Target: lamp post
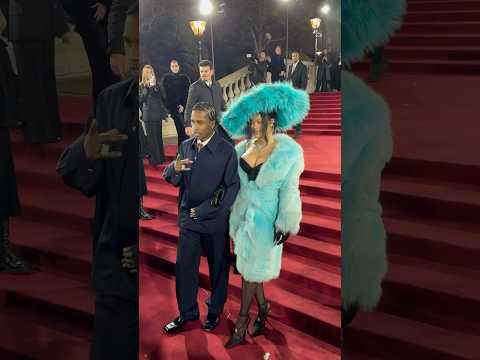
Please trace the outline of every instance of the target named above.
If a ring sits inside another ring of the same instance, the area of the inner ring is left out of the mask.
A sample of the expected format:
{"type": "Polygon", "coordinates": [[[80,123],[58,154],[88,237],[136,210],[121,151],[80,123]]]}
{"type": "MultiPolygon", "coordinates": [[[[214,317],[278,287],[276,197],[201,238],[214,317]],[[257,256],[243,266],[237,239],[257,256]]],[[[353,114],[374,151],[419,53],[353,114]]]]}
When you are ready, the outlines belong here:
{"type": "Polygon", "coordinates": [[[206,26],[206,21],[190,21],[189,23],[192,31],[197,39],[198,37],[199,49],[199,61],[203,60],[202,59],[202,44],[201,40],[205,30],[206,26]]]}
{"type": "Polygon", "coordinates": [[[321,23],[321,19],[319,18],[311,18],[310,21],[311,27],[312,27],[315,40],[315,54],[318,55],[318,39],[322,37],[322,35],[320,31],[319,30],[321,23]]]}
{"type": "MultiPolygon", "coordinates": [[[[324,18],[327,17],[331,10],[330,4],[326,3],[321,7],[320,11],[324,16],[324,18]]],[[[328,44],[326,43],[327,41],[326,36],[323,30],[322,31],[322,49],[327,47],[328,44]]],[[[324,29],[326,30],[326,28],[324,25],[324,29]]]]}
{"type": "Polygon", "coordinates": [[[285,55],[288,59],[289,43],[289,1],[291,0],[282,0],[285,4],[286,2],[286,38],[285,55]]]}
{"type": "MultiPolygon", "coordinates": [[[[201,15],[205,16],[209,16],[213,14],[215,9],[213,3],[209,0],[200,0],[199,7],[199,11],[201,15]]],[[[214,42],[213,23],[213,19],[210,19],[210,28],[211,52],[213,69],[215,69],[215,63],[214,42]]],[[[213,74],[213,78],[215,79],[215,71],[213,74]]],[[[224,4],[222,2],[221,7],[223,8],[224,4]]]]}

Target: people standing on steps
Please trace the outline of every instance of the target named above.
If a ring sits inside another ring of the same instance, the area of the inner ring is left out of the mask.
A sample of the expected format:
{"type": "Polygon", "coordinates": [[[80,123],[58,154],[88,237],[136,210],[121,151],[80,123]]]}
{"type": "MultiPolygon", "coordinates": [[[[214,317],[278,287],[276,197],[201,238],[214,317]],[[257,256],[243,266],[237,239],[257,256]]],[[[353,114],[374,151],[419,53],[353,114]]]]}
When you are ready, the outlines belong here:
{"type": "Polygon", "coordinates": [[[93,236],[93,255],[92,274],[93,286],[96,292],[94,322],[91,355],[91,360],[138,360],[139,348],[138,288],[139,198],[144,184],[139,176],[139,166],[142,161],[139,155],[138,114],[139,10],[137,4],[128,11],[125,26],[125,47],[130,69],[130,78],[109,87],[100,94],[96,109],[96,121],[92,121],[89,129],[65,150],[58,162],[57,171],[67,185],[80,191],[88,197],[96,196],[95,216],[93,236]]]}
{"type": "Polygon", "coordinates": [[[286,62],[285,58],[282,53],[282,49],[280,45],[275,46],[275,54],[271,58],[268,66],[268,70],[271,74],[271,79],[272,83],[273,83],[285,80],[286,70],[286,62]]]}
{"type": "Polygon", "coordinates": [[[263,284],[277,278],[280,273],[283,244],[290,236],[298,233],[302,216],[302,207],[299,188],[299,178],[304,169],[303,148],[287,135],[276,133],[277,129],[286,130],[299,123],[307,116],[310,107],[308,94],[304,91],[295,89],[288,83],[258,85],[248,92],[233,104],[224,115],[222,123],[226,129],[236,137],[247,137],[235,147],[239,163],[240,190],[231,210],[229,234],[234,244],[234,252],[236,256],[236,267],[242,278],[241,305],[233,333],[224,347],[231,348],[244,342],[250,321],[249,310],[254,296],[258,306],[258,313],[250,333],[253,338],[263,333],[270,309],[270,305],[266,299],[263,284]]]}
{"type": "MultiPolygon", "coordinates": [[[[287,81],[291,82],[294,88],[299,89],[306,91],[308,82],[308,73],[306,65],[300,60],[300,53],[297,49],[292,52],[292,65],[289,67],[287,75],[287,81]]],[[[297,124],[295,127],[295,138],[298,138],[301,134],[301,124],[297,124]]]]}
{"type": "Polygon", "coordinates": [[[32,1],[10,0],[9,17],[9,37],[13,45],[18,72],[21,95],[20,115],[22,120],[25,142],[42,144],[58,142],[63,138],[59,111],[55,72],[55,37],[60,37],[65,44],[71,40],[65,14],[58,0],[40,0],[32,1]]]}
{"type": "Polygon", "coordinates": [[[188,96],[189,88],[191,84],[190,80],[187,75],[180,72],[181,69],[179,63],[175,58],[170,61],[170,68],[171,72],[164,75],[160,82],[165,101],[165,105],[174,121],[177,133],[178,143],[178,148],[182,142],[188,138],[185,132],[184,117],[188,96]]]}
{"type": "MultiPolygon", "coordinates": [[[[185,127],[186,135],[190,137],[194,133],[191,124],[191,113],[194,105],[200,102],[205,102],[210,104],[214,107],[217,117],[220,118],[222,113],[226,108],[225,102],[223,96],[223,91],[218,81],[212,79],[214,71],[212,63],[208,60],[202,60],[199,64],[200,79],[190,85],[187,102],[185,110],[185,127]]],[[[228,141],[233,144],[233,142],[230,136],[220,124],[217,124],[216,129],[218,133],[228,141]]]]}
{"type": "Polygon", "coordinates": [[[165,154],[162,133],[162,121],[168,119],[168,112],[163,103],[161,90],[156,78],[155,72],[152,66],[147,64],[143,66],[139,90],[139,100],[142,117],[142,129],[141,136],[144,147],[143,152],[147,154],[150,165],[155,167],[161,164],[165,161],[165,154]]]}
{"type": "Polygon", "coordinates": [[[201,102],[191,106],[191,121],[193,137],[181,143],[177,158],[164,170],[164,177],[166,181],[179,188],[178,225],[180,229],[175,269],[176,291],[179,315],[163,327],[166,333],[174,333],[182,331],[186,323],[199,319],[199,309],[197,301],[199,282],[199,266],[202,253],[207,256],[212,291],[206,302],[208,307],[208,314],[203,326],[204,331],[213,331],[219,323],[227,297],[230,260],[230,241],[228,235],[228,221],[231,207],[237,195],[239,186],[238,163],[234,148],[218,131],[216,110],[211,103],[201,102]]]}
{"type": "Polygon", "coordinates": [[[258,52],[257,56],[251,60],[250,65],[249,63],[248,69],[250,73],[250,80],[253,85],[254,86],[262,83],[266,83],[267,81],[268,62],[267,61],[266,53],[263,49],[262,51],[258,52]]]}
{"type": "Polygon", "coordinates": [[[10,247],[10,218],[19,215],[21,210],[17,189],[17,183],[12,152],[10,134],[10,129],[21,126],[19,114],[18,93],[18,79],[14,71],[7,48],[8,44],[8,39],[4,36],[4,32],[9,24],[0,7],[0,118],[0,273],[22,274],[29,273],[31,270],[24,260],[13,253],[10,247]]]}
{"type": "Polygon", "coordinates": [[[332,88],[332,66],[330,62],[330,55],[325,47],[316,59],[316,64],[318,67],[316,79],[316,92],[330,92],[332,88]]]}

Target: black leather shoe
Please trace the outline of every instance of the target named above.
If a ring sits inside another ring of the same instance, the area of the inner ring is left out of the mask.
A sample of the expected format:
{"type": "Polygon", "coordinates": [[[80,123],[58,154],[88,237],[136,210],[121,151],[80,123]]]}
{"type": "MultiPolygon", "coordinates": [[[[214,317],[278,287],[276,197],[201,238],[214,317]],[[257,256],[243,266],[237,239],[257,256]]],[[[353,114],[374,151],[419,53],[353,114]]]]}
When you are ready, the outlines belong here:
{"type": "Polygon", "coordinates": [[[169,323],[164,326],[164,330],[165,332],[170,334],[175,333],[182,331],[187,322],[191,321],[198,320],[198,317],[190,319],[187,319],[181,316],[179,316],[173,320],[169,323]]]}
{"type": "Polygon", "coordinates": [[[220,321],[220,316],[218,316],[214,314],[208,314],[207,318],[203,325],[202,329],[208,332],[211,332],[216,328],[220,321]]]}

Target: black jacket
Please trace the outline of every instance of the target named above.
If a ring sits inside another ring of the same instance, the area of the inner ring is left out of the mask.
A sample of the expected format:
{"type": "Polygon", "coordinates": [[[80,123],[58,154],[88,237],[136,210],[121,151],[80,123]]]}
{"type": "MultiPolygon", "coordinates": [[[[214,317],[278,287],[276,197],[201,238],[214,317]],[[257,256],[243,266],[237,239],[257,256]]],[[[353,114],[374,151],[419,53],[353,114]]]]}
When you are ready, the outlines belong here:
{"type": "Polygon", "coordinates": [[[139,191],[140,183],[138,173],[139,168],[138,121],[138,84],[136,78],[118,83],[105,89],[99,96],[96,111],[97,128],[99,133],[116,128],[130,137],[124,144],[110,145],[110,151],[121,151],[123,155],[120,159],[99,160],[92,162],[87,161],[83,148],[84,134],[80,137],[64,151],[59,160],[57,171],[67,185],[79,190],[88,197],[96,196],[96,203],[93,242],[93,284],[96,290],[136,301],[138,294],[138,276],[129,273],[121,267],[122,249],[127,246],[138,245],[138,235],[139,191]]]}
{"type": "Polygon", "coordinates": [[[108,49],[110,54],[124,54],[124,38],[123,40],[124,28],[128,9],[135,4],[139,0],[112,0],[110,11],[108,17],[108,49]]]}
{"type": "Polygon", "coordinates": [[[300,60],[296,67],[292,75],[292,73],[293,63],[289,68],[287,76],[287,80],[291,81],[294,88],[306,90],[308,82],[308,76],[306,64],[305,66],[300,60]]]}
{"type": "Polygon", "coordinates": [[[167,73],[162,78],[160,84],[164,97],[165,101],[165,105],[170,113],[176,113],[179,105],[181,105],[185,108],[187,101],[189,88],[191,84],[190,80],[187,75],[183,74],[179,74],[167,73]]]}
{"type": "Polygon", "coordinates": [[[213,233],[227,224],[229,212],[239,190],[240,185],[237,156],[234,147],[226,141],[217,131],[206,146],[198,153],[196,146],[197,138],[192,138],[183,142],[180,147],[179,152],[182,159],[190,158],[193,162],[190,171],[176,173],[174,167],[174,161],[164,170],[164,179],[176,187],[180,187],[178,224],[180,228],[205,233],[213,233]],[[210,202],[214,193],[221,185],[225,188],[225,196],[218,207],[212,206],[210,202]],[[191,207],[197,209],[198,220],[194,221],[189,216],[191,207]]]}
{"type": "Polygon", "coordinates": [[[9,17],[9,39],[12,41],[45,41],[52,40],[55,36],[60,37],[69,30],[66,20],[66,16],[58,0],[10,0],[9,17]]]}
{"type": "Polygon", "coordinates": [[[184,117],[185,126],[187,127],[191,126],[191,115],[192,109],[195,104],[199,102],[208,102],[214,106],[217,114],[217,119],[220,119],[220,115],[225,109],[225,102],[223,98],[223,91],[220,85],[217,81],[213,81],[211,87],[208,87],[203,80],[200,79],[190,85],[187,102],[185,110],[185,119],[184,117]]]}
{"type": "Polygon", "coordinates": [[[0,127],[17,127],[20,125],[19,106],[19,100],[20,91],[18,78],[13,71],[12,65],[7,51],[6,44],[0,39],[0,119],[0,127]]]}

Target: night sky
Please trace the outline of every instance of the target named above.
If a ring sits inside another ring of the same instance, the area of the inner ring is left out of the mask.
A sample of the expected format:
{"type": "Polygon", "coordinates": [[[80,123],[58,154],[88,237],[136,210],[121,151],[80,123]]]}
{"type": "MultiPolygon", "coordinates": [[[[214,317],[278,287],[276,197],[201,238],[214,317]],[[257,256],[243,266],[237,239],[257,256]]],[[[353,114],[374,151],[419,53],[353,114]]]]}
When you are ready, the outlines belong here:
{"type": "MultiPolygon", "coordinates": [[[[198,77],[196,66],[198,59],[198,43],[189,27],[188,21],[202,19],[198,11],[199,0],[179,0],[168,2],[153,0],[141,0],[141,41],[142,63],[151,63],[159,76],[168,70],[169,61],[173,58],[179,59],[183,71],[193,79],[198,77]]],[[[272,54],[274,47],[278,44],[285,48],[286,18],[285,4],[280,0],[223,0],[225,12],[214,16],[214,48],[217,79],[239,69],[247,63],[245,55],[254,51],[254,43],[250,31],[249,18],[258,24],[261,2],[265,7],[265,22],[264,32],[269,32],[276,41],[270,43],[266,50],[272,54]]],[[[299,49],[306,58],[313,57],[314,49],[314,40],[309,21],[311,17],[320,15],[319,9],[325,1],[291,0],[289,14],[289,49],[299,49]]],[[[340,43],[339,1],[328,1],[333,9],[326,24],[332,51],[337,51],[340,43]]],[[[208,24],[203,39],[203,58],[211,59],[210,26],[210,19],[206,19],[208,24]]]]}

